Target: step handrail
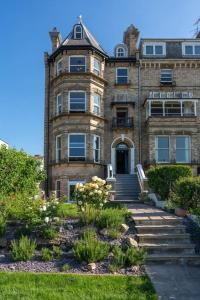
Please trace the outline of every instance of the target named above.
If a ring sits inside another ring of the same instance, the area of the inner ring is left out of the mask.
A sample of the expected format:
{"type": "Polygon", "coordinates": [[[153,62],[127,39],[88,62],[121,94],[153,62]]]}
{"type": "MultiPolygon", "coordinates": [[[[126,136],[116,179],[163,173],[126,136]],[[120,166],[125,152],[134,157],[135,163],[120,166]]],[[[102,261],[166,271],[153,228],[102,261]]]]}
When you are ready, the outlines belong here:
{"type": "Polygon", "coordinates": [[[114,179],[113,169],[112,164],[108,164],[107,167],[107,179],[114,179]]]}
{"type": "Polygon", "coordinates": [[[145,174],[143,168],[141,164],[137,164],[136,169],[137,167],[137,174],[140,187],[142,193],[148,193],[149,188],[148,187],[148,179],[145,174]]]}

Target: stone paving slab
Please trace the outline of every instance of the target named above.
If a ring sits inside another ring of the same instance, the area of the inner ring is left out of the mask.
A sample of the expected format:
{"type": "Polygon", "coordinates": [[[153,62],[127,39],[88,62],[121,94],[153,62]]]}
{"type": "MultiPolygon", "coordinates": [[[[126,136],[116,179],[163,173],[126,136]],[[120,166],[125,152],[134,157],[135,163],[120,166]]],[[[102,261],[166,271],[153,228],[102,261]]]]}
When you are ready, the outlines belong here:
{"type": "Polygon", "coordinates": [[[196,266],[180,265],[165,265],[151,265],[145,266],[147,274],[148,274],[152,282],[159,297],[159,300],[200,300],[200,267],[196,266]]]}

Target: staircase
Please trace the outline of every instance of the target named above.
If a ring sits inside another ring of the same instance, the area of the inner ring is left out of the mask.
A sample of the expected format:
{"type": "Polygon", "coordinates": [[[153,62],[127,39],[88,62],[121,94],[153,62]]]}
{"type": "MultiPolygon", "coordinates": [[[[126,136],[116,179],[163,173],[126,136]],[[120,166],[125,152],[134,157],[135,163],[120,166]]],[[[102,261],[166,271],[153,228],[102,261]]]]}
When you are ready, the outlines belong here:
{"type": "Polygon", "coordinates": [[[191,243],[190,239],[190,235],[186,231],[185,227],[183,224],[183,219],[175,216],[156,208],[139,204],[141,205],[136,205],[131,209],[129,210],[133,213],[132,217],[135,223],[135,227],[137,231],[137,238],[140,246],[146,250],[147,254],[147,263],[172,263],[176,262],[181,263],[185,263],[200,264],[200,256],[195,253],[195,245],[191,243]]]}
{"type": "Polygon", "coordinates": [[[137,174],[117,174],[116,177],[116,194],[115,201],[120,202],[138,202],[138,198],[140,191],[137,174]]]}

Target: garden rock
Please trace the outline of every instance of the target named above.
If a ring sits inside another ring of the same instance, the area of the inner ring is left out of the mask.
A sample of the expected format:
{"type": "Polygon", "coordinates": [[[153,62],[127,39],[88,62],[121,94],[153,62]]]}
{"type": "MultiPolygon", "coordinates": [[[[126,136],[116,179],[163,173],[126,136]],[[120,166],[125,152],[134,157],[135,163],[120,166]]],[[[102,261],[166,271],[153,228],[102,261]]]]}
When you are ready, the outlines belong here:
{"type": "Polygon", "coordinates": [[[66,226],[68,230],[71,230],[69,231],[73,230],[73,225],[69,224],[66,225],[66,226]]]}
{"type": "Polygon", "coordinates": [[[133,271],[131,272],[138,273],[140,269],[139,266],[132,266],[131,270],[133,271]]]}
{"type": "Polygon", "coordinates": [[[129,230],[129,226],[125,224],[121,224],[121,230],[124,234],[125,233],[129,230]]]}
{"type": "Polygon", "coordinates": [[[127,243],[129,246],[138,248],[138,244],[136,240],[130,237],[128,237],[126,241],[127,241],[127,243]]]}
{"type": "Polygon", "coordinates": [[[89,271],[91,271],[92,272],[96,270],[96,263],[89,263],[87,266],[89,271]]]}
{"type": "Polygon", "coordinates": [[[106,237],[108,235],[108,231],[105,227],[104,229],[100,230],[100,234],[106,237]]]}

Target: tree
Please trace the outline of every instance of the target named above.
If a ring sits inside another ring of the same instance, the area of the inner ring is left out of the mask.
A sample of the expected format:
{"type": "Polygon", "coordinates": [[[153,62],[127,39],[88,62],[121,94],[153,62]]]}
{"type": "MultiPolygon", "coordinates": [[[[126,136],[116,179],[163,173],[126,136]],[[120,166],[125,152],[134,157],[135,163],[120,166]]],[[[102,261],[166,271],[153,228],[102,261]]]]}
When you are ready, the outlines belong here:
{"type": "Polygon", "coordinates": [[[33,157],[27,154],[23,150],[19,151],[15,149],[8,149],[3,146],[0,149],[0,193],[5,195],[9,195],[17,192],[26,193],[33,195],[38,191],[38,183],[45,179],[45,173],[40,168],[40,162],[33,157]]]}

